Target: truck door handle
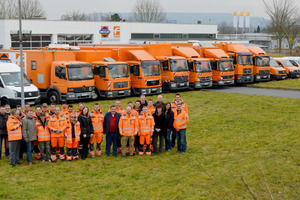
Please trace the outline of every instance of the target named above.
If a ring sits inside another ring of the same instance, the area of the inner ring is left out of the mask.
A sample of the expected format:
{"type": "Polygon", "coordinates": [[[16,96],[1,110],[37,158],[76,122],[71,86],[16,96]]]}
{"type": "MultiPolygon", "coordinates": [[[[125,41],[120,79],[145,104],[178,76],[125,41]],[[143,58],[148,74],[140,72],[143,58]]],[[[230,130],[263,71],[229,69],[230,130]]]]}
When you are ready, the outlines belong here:
{"type": "Polygon", "coordinates": [[[54,82],[52,83],[56,83],[58,82],[54,82]]]}
{"type": "Polygon", "coordinates": [[[138,77],[138,79],[144,79],[142,77],[138,77]]]}
{"type": "Polygon", "coordinates": [[[104,81],[109,81],[109,79],[104,79],[104,81]]]}

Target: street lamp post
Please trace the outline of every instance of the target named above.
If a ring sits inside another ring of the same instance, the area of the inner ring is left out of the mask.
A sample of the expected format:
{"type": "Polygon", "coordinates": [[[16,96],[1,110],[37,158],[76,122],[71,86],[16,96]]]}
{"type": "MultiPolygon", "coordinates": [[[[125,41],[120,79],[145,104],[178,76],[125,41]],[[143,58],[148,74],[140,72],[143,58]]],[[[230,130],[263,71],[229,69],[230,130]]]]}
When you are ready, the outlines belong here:
{"type": "Polygon", "coordinates": [[[21,12],[21,0],[19,0],[19,38],[20,54],[20,68],[21,84],[21,107],[23,108],[25,107],[24,94],[24,77],[23,72],[24,74],[23,67],[23,46],[22,29],[22,22],[21,17],[22,19],[21,12]]]}

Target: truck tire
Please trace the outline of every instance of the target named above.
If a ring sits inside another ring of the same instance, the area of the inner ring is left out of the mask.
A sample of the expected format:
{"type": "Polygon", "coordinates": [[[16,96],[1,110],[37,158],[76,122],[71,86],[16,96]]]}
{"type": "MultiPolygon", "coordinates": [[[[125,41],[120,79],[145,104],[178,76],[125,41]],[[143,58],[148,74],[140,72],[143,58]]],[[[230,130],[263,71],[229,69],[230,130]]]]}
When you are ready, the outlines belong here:
{"type": "Polygon", "coordinates": [[[4,98],[1,99],[1,106],[4,106],[8,104],[9,106],[10,104],[10,103],[8,99],[4,97],[4,98]]]}
{"type": "Polygon", "coordinates": [[[60,103],[59,94],[55,91],[51,91],[48,97],[49,104],[50,103],[54,103],[59,104],[60,103]]]}

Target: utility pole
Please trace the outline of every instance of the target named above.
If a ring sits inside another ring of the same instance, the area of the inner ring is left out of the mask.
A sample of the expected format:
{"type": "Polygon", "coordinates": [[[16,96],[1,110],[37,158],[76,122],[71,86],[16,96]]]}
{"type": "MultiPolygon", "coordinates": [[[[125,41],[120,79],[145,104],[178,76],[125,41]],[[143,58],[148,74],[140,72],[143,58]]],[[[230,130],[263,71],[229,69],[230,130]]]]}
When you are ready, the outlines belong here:
{"type": "Polygon", "coordinates": [[[24,95],[24,77],[23,72],[24,74],[23,67],[23,46],[22,29],[22,24],[21,17],[22,19],[21,10],[21,0],[19,0],[19,38],[20,54],[20,68],[21,84],[21,104],[22,110],[25,106],[24,95]]]}

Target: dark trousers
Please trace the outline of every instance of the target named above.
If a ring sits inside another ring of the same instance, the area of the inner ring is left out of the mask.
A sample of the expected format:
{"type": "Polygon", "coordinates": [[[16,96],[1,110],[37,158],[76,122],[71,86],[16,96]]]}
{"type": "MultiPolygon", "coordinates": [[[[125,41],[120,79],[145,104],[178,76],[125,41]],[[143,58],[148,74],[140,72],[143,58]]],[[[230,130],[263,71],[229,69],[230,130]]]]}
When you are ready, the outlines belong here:
{"type": "Polygon", "coordinates": [[[50,141],[41,141],[43,142],[39,142],[39,146],[41,153],[41,159],[44,160],[49,160],[51,159],[50,150],[51,149],[50,145],[50,141]]]}
{"type": "Polygon", "coordinates": [[[176,132],[177,134],[177,146],[178,150],[177,151],[181,153],[187,152],[186,151],[187,146],[186,137],[186,129],[181,129],[183,130],[180,130],[176,132]]]}
{"type": "Polygon", "coordinates": [[[174,148],[176,143],[176,131],[173,127],[172,132],[172,143],[171,147],[174,148]]]}
{"type": "Polygon", "coordinates": [[[23,155],[26,151],[26,142],[22,139],[20,142],[19,154],[19,158],[22,160],[23,159],[23,155]]]}
{"type": "Polygon", "coordinates": [[[153,137],[153,142],[152,140],[153,146],[153,153],[157,153],[157,145],[159,139],[159,153],[163,153],[162,152],[164,145],[164,134],[154,134],[153,137]]]}
{"type": "Polygon", "coordinates": [[[10,146],[10,164],[15,165],[16,165],[16,164],[19,160],[19,156],[20,148],[21,140],[17,140],[15,141],[11,141],[9,142],[10,146]]]}
{"type": "Polygon", "coordinates": [[[117,154],[117,143],[118,137],[116,133],[110,133],[106,134],[106,155],[110,155],[111,144],[113,144],[113,155],[116,156],[117,154]]]}
{"type": "Polygon", "coordinates": [[[80,153],[82,154],[80,155],[86,158],[88,156],[89,148],[89,143],[90,137],[85,137],[87,138],[81,137],[80,138],[79,146],[82,145],[82,149],[80,153]]]}
{"type": "Polygon", "coordinates": [[[9,150],[8,135],[6,134],[1,134],[0,137],[0,159],[2,155],[2,146],[3,140],[4,138],[5,152],[6,157],[10,156],[9,155],[9,150]]]}
{"type": "Polygon", "coordinates": [[[26,142],[26,149],[27,159],[28,163],[32,163],[32,155],[33,151],[34,141],[28,141],[30,142],[26,142]]]}
{"type": "Polygon", "coordinates": [[[167,131],[165,140],[166,150],[171,150],[172,148],[171,144],[172,146],[171,141],[171,135],[172,129],[169,129],[169,131],[167,131]]]}

